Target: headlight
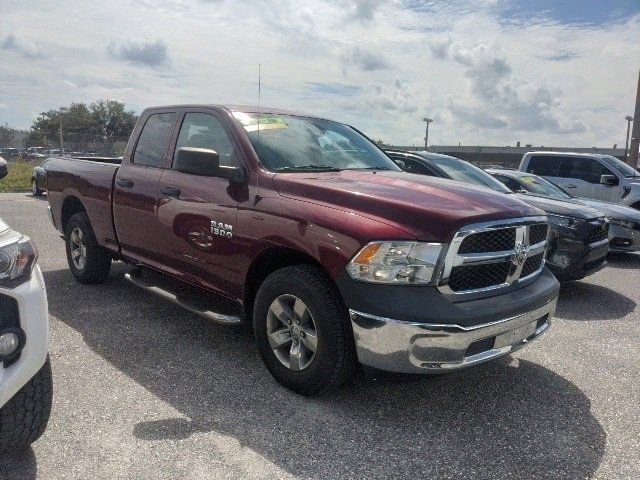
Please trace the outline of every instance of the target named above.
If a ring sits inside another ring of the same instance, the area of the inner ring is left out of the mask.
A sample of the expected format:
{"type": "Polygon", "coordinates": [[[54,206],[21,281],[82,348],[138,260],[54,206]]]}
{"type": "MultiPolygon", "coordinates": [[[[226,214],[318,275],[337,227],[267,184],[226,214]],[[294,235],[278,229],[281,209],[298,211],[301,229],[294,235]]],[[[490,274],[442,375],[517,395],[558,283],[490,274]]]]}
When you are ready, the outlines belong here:
{"type": "Polygon", "coordinates": [[[433,284],[437,265],[442,249],[442,244],[436,243],[429,243],[397,241],[399,242],[377,242],[369,243],[356,254],[347,267],[347,271],[353,279],[367,282],[397,284],[433,284]]]}
{"type": "Polygon", "coordinates": [[[569,228],[573,229],[577,229],[586,222],[584,220],[573,217],[557,215],[552,214],[548,214],[548,219],[551,224],[555,225],[569,228]]]}
{"type": "Polygon", "coordinates": [[[624,228],[633,229],[634,227],[634,222],[626,220],[613,218],[608,218],[610,224],[619,226],[624,228]]]}
{"type": "Polygon", "coordinates": [[[29,279],[37,258],[37,251],[34,245],[29,238],[10,231],[8,237],[18,237],[0,247],[0,286],[12,287],[29,279]]]}

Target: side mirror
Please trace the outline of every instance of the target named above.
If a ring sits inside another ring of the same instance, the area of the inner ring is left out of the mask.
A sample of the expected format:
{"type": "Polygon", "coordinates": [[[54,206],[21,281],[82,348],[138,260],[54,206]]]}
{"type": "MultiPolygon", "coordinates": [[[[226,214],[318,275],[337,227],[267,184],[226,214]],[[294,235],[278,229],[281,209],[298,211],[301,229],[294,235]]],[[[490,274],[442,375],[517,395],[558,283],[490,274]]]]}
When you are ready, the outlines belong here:
{"type": "Polygon", "coordinates": [[[217,152],[209,149],[189,147],[183,147],[178,149],[173,165],[174,170],[188,174],[202,176],[223,177],[227,175],[222,171],[219,164],[219,156],[217,152]]]}
{"type": "Polygon", "coordinates": [[[247,178],[247,173],[243,166],[238,166],[238,167],[230,169],[228,176],[229,180],[229,185],[232,187],[239,187],[245,185],[247,178]]]}
{"type": "Polygon", "coordinates": [[[606,185],[609,186],[615,186],[619,184],[618,178],[614,175],[601,175],[600,180],[600,184],[606,185]]]}

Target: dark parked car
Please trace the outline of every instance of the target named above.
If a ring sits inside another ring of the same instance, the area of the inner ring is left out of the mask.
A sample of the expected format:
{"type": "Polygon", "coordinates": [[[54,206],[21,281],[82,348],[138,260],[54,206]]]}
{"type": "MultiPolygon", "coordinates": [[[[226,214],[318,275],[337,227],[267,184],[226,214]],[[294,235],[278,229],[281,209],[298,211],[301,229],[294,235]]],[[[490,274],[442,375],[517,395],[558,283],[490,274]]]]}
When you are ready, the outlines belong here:
{"type": "Polygon", "coordinates": [[[49,160],[45,160],[41,165],[33,168],[31,182],[31,189],[33,196],[37,197],[42,196],[45,191],[46,193],[46,171],[45,166],[48,161],[49,160]]]}
{"type": "Polygon", "coordinates": [[[547,212],[551,227],[546,260],[551,271],[561,280],[577,280],[596,272],[606,265],[605,258],[609,248],[608,239],[609,224],[603,213],[587,206],[571,202],[514,193],[490,174],[470,163],[455,157],[427,152],[413,152],[387,151],[391,158],[402,168],[408,172],[440,177],[481,186],[514,196],[547,212]]]}
{"type": "Polygon", "coordinates": [[[640,212],[634,208],[607,202],[575,197],[556,185],[536,175],[516,170],[494,169],[486,170],[513,191],[541,197],[576,203],[588,206],[602,212],[607,216],[610,226],[609,232],[610,246],[611,251],[640,251],[640,212]]]}
{"type": "Polygon", "coordinates": [[[4,158],[0,157],[0,179],[4,178],[8,173],[8,169],[7,162],[4,158]]]}
{"type": "Polygon", "coordinates": [[[263,108],[199,105],[150,108],[142,113],[121,160],[56,157],[46,163],[48,197],[52,221],[64,235],[69,269],[81,284],[105,281],[114,258],[135,266],[125,278],[139,286],[216,322],[230,325],[251,323],[260,355],[273,376],[285,386],[303,394],[315,394],[338,386],[353,374],[358,362],[396,372],[445,373],[496,358],[523,346],[548,329],[560,286],[543,262],[548,226],[545,214],[533,206],[490,190],[403,173],[376,145],[350,126],[316,117],[263,108]]]}

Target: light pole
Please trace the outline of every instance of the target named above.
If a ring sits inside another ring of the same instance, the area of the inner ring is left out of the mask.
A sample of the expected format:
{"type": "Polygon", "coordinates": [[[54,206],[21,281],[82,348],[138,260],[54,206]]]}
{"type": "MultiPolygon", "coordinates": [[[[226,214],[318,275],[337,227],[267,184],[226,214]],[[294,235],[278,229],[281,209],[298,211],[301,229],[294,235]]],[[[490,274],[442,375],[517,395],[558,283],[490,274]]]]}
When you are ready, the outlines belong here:
{"type": "Polygon", "coordinates": [[[624,153],[624,161],[626,164],[627,160],[628,146],[629,140],[630,126],[631,122],[635,119],[632,116],[628,115],[624,119],[627,120],[628,124],[626,136],[625,148],[624,153]]]}
{"type": "Polygon", "coordinates": [[[427,150],[428,146],[428,140],[429,128],[429,124],[434,121],[433,120],[425,117],[424,119],[423,117],[423,121],[426,122],[425,142],[425,150],[427,150]]]}

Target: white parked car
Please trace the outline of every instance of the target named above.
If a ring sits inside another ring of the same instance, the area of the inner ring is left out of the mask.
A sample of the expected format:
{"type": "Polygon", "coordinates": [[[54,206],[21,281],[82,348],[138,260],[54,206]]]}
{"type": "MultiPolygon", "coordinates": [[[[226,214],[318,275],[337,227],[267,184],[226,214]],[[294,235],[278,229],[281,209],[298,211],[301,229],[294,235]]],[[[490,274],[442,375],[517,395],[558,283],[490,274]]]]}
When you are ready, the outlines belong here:
{"type": "Polygon", "coordinates": [[[0,218],[0,455],[27,447],[42,435],[48,422],[52,403],[52,377],[48,354],[48,309],[45,285],[37,260],[37,251],[30,239],[12,229],[0,218]]]}
{"type": "Polygon", "coordinates": [[[597,154],[542,151],[526,153],[522,159],[519,170],[541,176],[564,189],[573,196],[614,203],[631,207],[640,210],[640,172],[613,156],[597,154]]]}

